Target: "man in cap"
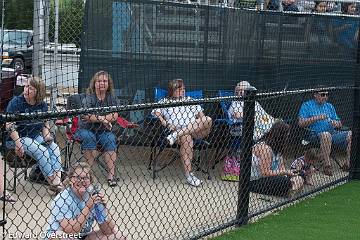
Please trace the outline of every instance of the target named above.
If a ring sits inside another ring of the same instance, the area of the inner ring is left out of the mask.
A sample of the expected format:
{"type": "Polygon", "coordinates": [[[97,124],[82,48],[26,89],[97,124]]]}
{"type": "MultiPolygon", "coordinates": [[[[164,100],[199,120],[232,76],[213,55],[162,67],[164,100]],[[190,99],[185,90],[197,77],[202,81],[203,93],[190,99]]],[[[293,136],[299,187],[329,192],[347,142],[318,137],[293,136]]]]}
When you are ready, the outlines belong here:
{"type": "Polygon", "coordinates": [[[341,149],[346,149],[347,153],[347,158],[342,167],[343,170],[349,170],[350,158],[351,141],[352,131],[344,131],[338,130],[343,126],[337,114],[333,105],[327,101],[328,99],[329,91],[314,91],[314,99],[308,101],[302,104],[298,117],[298,122],[299,126],[304,128],[308,127],[311,131],[311,141],[315,141],[320,142],[320,148],[325,162],[324,169],[324,174],[332,177],[333,172],[330,160],[330,155],[332,146],[335,146],[341,149]]]}

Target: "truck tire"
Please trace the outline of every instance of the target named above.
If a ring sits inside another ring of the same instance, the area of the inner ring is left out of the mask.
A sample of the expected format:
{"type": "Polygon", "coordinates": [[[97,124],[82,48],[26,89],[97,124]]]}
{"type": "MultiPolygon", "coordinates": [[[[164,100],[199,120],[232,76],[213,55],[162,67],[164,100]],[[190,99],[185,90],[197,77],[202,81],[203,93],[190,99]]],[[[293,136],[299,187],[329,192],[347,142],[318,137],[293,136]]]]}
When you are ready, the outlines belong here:
{"type": "Polygon", "coordinates": [[[16,70],[22,70],[20,71],[24,70],[25,66],[24,65],[24,61],[20,58],[15,58],[12,62],[11,66],[16,70]]]}

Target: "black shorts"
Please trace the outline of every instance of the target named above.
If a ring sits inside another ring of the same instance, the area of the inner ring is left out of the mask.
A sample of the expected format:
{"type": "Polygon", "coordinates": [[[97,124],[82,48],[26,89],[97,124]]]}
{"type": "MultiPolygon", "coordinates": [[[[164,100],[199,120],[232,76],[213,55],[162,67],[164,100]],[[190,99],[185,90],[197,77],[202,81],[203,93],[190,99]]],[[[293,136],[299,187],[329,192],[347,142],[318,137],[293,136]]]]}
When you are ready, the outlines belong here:
{"type": "Polygon", "coordinates": [[[262,194],[269,195],[284,197],[288,195],[288,193],[292,186],[291,182],[290,177],[286,176],[273,176],[269,177],[263,177],[259,179],[251,181],[251,192],[262,194]]]}

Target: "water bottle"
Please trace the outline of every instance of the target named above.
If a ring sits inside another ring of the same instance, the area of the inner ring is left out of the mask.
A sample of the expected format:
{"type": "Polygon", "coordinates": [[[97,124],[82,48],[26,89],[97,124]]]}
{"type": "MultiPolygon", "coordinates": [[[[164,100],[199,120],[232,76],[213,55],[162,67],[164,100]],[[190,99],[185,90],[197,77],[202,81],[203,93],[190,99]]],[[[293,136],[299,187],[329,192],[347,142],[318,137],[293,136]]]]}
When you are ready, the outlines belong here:
{"type": "MultiPolygon", "coordinates": [[[[107,219],[106,213],[106,209],[104,204],[99,202],[94,204],[95,218],[98,223],[101,224],[105,222],[106,222],[106,217],[107,219]]],[[[100,190],[98,186],[95,186],[93,193],[93,195],[99,194],[100,190]]]]}

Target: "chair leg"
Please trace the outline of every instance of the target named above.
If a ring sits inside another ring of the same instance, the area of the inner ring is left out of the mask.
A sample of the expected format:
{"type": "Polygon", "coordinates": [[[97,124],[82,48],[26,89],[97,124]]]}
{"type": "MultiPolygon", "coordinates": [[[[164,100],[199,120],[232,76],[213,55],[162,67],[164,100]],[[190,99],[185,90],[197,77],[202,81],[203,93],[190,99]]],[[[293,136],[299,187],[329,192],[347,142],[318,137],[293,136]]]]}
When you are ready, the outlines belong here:
{"type": "Polygon", "coordinates": [[[151,149],[149,161],[148,166],[148,170],[151,170],[152,166],[152,164],[154,156],[154,147],[151,148],[151,149]]]}
{"type": "Polygon", "coordinates": [[[14,174],[13,178],[14,176],[13,187],[12,191],[15,193],[16,193],[17,178],[17,172],[18,168],[16,166],[14,169],[14,174]]]}
{"type": "Polygon", "coordinates": [[[211,172],[211,166],[210,168],[211,161],[209,160],[209,156],[208,149],[206,149],[205,152],[205,158],[207,169],[206,169],[208,177],[208,180],[211,180],[212,179],[211,172]]]}
{"type": "Polygon", "coordinates": [[[154,150],[152,162],[152,177],[154,181],[156,177],[156,173],[157,157],[158,157],[157,154],[158,156],[157,151],[157,147],[154,147],[154,150]]]}
{"type": "Polygon", "coordinates": [[[69,146],[68,158],[69,166],[71,163],[71,159],[74,147],[75,141],[72,141],[71,144],[71,146],[69,146]]]}
{"type": "Polygon", "coordinates": [[[69,157],[68,159],[69,155],[69,147],[67,143],[64,150],[65,152],[64,151],[65,158],[64,167],[64,171],[67,172],[69,168],[70,162],[69,157]]]}
{"type": "Polygon", "coordinates": [[[335,155],[336,154],[332,154],[332,157],[336,164],[341,168],[342,168],[342,166],[335,155]]]}

